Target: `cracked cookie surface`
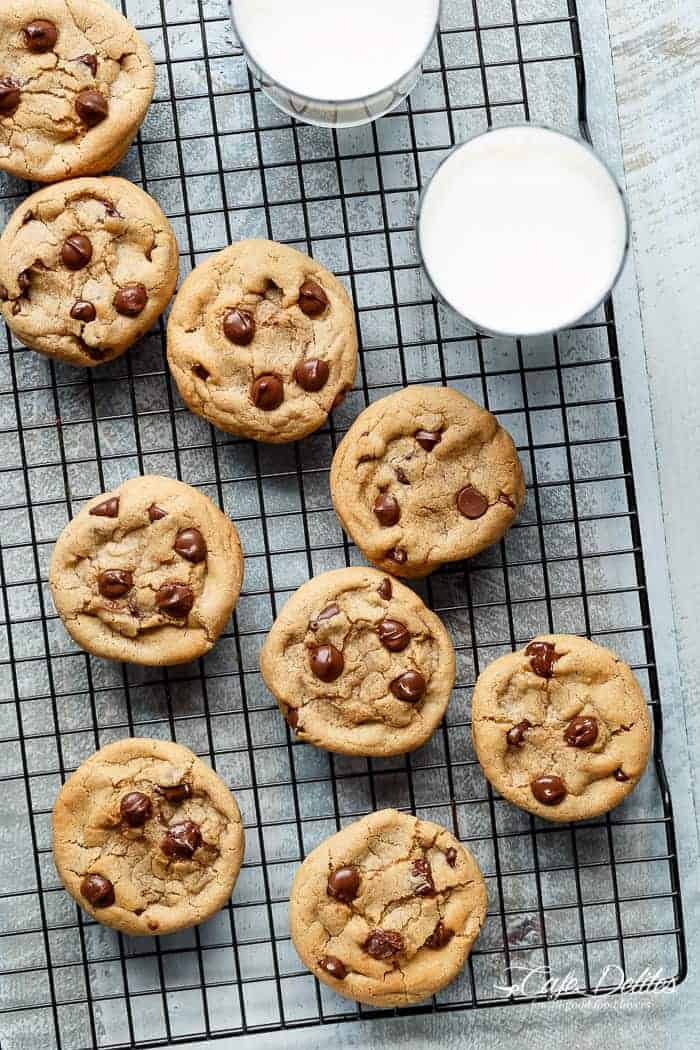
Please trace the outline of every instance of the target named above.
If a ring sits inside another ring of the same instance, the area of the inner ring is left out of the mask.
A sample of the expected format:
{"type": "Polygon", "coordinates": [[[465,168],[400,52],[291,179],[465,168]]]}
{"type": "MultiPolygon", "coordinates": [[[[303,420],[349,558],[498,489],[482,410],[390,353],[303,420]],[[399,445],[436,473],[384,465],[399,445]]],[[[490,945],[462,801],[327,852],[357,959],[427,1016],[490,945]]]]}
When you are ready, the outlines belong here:
{"type": "Polygon", "coordinates": [[[41,189],[20,204],[0,238],[0,310],[13,333],[29,347],[74,365],[91,367],[119,356],[150,329],[167,305],[175,288],[179,269],[178,246],[170,224],[155,201],[131,182],[114,177],[76,179],[41,189]]]}
{"type": "Polygon", "coordinates": [[[380,1008],[418,1003],[448,984],[461,970],[486,918],[487,896],[484,879],[474,858],[445,828],[389,808],[358,820],[322,843],[306,858],[296,875],[290,896],[290,931],[298,954],[316,977],[340,994],[380,1008]]]}
{"type": "Polygon", "coordinates": [[[63,885],[79,905],[101,923],[131,935],[165,935],[200,923],[222,907],[231,895],[244,855],[244,832],[236,800],[216,773],[186,748],[168,741],[132,737],[106,746],[87,759],[62,787],[53,809],[53,849],[55,863],[63,885]]]}
{"type": "Polygon", "coordinates": [[[651,744],[651,724],[644,695],[631,669],[612,652],[584,638],[566,635],[541,635],[523,650],[501,657],[489,665],[478,678],[472,700],[472,731],[476,754],[488,779],[504,798],[542,818],[555,821],[581,820],[599,815],[618,805],[635,788],[647,765],[651,744]]]}
{"type": "Polygon", "coordinates": [[[411,751],[425,743],[444,716],[455,680],[455,657],[451,639],[440,620],[411,589],[371,568],[349,568],[328,572],[307,582],[289,599],[276,620],[263,646],[260,663],[264,680],[277,699],[283,714],[300,740],[328,750],[345,754],[385,756],[411,751]]]}
{"type": "Polygon", "coordinates": [[[261,239],[237,242],[197,267],[185,280],[175,300],[168,324],[168,363],[183,399],[191,410],[224,431],[271,443],[294,442],[319,428],[355,382],[358,343],[353,305],[342,283],[319,263],[290,247],[261,239]]]}
{"type": "Polygon", "coordinates": [[[20,178],[48,182],[104,172],[115,166],[128,150],[144,118],[154,92],[155,67],[147,45],[125,18],[102,0],[4,0],[0,8],[0,168],[20,178]]]}
{"type": "Polygon", "coordinates": [[[93,498],[65,528],[56,543],[50,566],[49,580],[56,608],[68,632],[81,647],[98,656],[146,665],[170,665],[192,661],[210,650],[222,632],[240,593],[244,560],[235,526],[205,495],[180,482],[160,476],[142,476],[127,481],[113,491],[93,498]]]}
{"type": "Polygon", "coordinates": [[[452,388],[412,386],[373,403],[360,414],[334,453],[330,482],[334,506],[346,531],[368,559],[383,571],[406,577],[425,576],[444,563],[469,558],[499,540],[514,521],[525,497],[522,468],[512,439],[491,414],[452,388]]]}

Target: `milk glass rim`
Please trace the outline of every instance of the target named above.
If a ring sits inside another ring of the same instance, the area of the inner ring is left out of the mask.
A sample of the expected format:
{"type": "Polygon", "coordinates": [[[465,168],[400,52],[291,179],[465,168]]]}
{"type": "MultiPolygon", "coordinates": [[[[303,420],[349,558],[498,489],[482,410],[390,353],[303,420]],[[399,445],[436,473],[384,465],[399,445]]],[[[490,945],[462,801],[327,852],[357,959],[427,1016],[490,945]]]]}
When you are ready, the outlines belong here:
{"type": "Polygon", "coordinates": [[[629,208],[625,193],[609,164],[586,139],[545,123],[531,121],[518,121],[490,127],[482,131],[476,132],[463,141],[454,145],[441,160],[420,193],[416,217],[416,231],[419,260],[435,297],[468,323],[476,332],[495,338],[524,339],[556,334],[575,325],[588,314],[596,310],[606,301],[618,282],[626,264],[629,255],[631,228],[629,208]],[[625,224],[625,242],[619,266],[604,294],[581,314],[557,327],[524,333],[491,329],[475,322],[450,302],[435,282],[427,263],[421,240],[421,221],[425,200],[434,180],[444,165],[459,151],[478,139],[498,131],[535,128],[570,140],[586,149],[599,163],[609,176],[621,199],[625,224]]]}
{"type": "Polygon", "coordinates": [[[235,32],[247,62],[255,67],[253,71],[261,82],[267,81],[272,86],[295,97],[305,104],[333,107],[370,105],[375,100],[379,101],[386,92],[401,82],[406,75],[421,66],[437,34],[440,24],[444,0],[437,0],[437,15],[426,45],[415,61],[399,78],[370,94],[356,97],[338,99],[318,98],[304,94],[282,83],[270,75],[258,61],[251,54],[244,42],[237,23],[235,9],[236,0],[229,0],[232,21],[235,32]]]}

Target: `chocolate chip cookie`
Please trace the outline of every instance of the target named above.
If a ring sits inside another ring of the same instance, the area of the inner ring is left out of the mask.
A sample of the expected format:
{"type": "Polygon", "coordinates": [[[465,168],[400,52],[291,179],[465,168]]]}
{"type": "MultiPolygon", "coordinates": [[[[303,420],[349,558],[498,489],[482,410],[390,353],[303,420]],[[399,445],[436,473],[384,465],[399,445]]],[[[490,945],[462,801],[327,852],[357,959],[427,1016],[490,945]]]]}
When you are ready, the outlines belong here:
{"type": "Polygon", "coordinates": [[[298,871],[290,895],[290,930],[297,952],[313,974],[339,994],[379,1008],[418,1003],[447,985],[461,970],[486,918],[487,894],[483,877],[472,855],[443,827],[388,808],[357,821],[323,842],[306,859],[298,871]]]}
{"type": "Polygon", "coordinates": [[[0,6],[0,169],[25,179],[47,182],[104,172],[115,166],[128,150],[144,118],[154,92],[155,72],[149,49],[134,28],[114,8],[99,0],[4,0],[0,6]]]}
{"type": "Polygon", "coordinates": [[[191,661],[209,651],[218,639],[237,601],[242,581],[243,561],[238,535],[233,523],[202,494],[189,486],[166,477],[146,476],[129,480],[110,493],[100,495],[88,503],[60,534],[51,560],[49,580],[56,608],[72,638],[88,652],[110,659],[148,665],[172,665],[191,661]]]}
{"type": "Polygon", "coordinates": [[[53,809],[53,849],[56,868],[65,888],[84,910],[101,923],[130,935],[168,934],[201,923],[223,906],[231,895],[244,855],[244,833],[238,806],[229,790],[213,770],[183,746],[163,740],[132,738],[110,744],[89,757],[63,785],[53,809]]]}
{"type": "Polygon", "coordinates": [[[168,326],[168,362],[181,394],[190,409],[224,431],[271,443],[289,442],[303,437],[320,427],[354,383],[358,348],[354,311],[348,293],[338,279],[312,259],[290,247],[261,239],[236,243],[197,267],[184,283],[175,300],[168,326]]]}
{"type": "Polygon", "coordinates": [[[651,725],[643,693],[631,669],[612,652],[583,638],[566,635],[541,635],[524,649],[501,657],[489,665],[478,678],[472,700],[473,737],[476,754],[488,779],[503,797],[535,815],[552,821],[573,821],[594,817],[615,807],[635,788],[647,765],[651,743],[651,725]]]}
{"type": "Polygon", "coordinates": [[[118,357],[152,327],[169,302],[177,281],[179,263],[177,243],[170,224],[156,202],[139,188],[118,177],[75,179],[37,191],[16,210],[0,239],[0,310],[13,333],[29,347],[74,365],[92,366],[118,357]]]}
{"type": "Polygon", "coordinates": [[[414,750],[429,738],[443,718],[455,680],[455,658],[452,642],[440,620],[412,590],[370,568],[348,568],[326,573],[304,584],[286,604],[269,633],[261,653],[261,669],[265,681],[299,739],[334,752],[367,756],[387,756],[414,750]]]}
{"type": "Polygon", "coordinates": [[[413,386],[377,401],[362,412],[338,447],[331,467],[331,491],[335,509],[346,531],[367,558],[385,572],[404,577],[422,577],[444,563],[469,558],[500,539],[513,522],[524,499],[525,489],[521,465],[512,439],[491,414],[452,388],[413,386]]]}

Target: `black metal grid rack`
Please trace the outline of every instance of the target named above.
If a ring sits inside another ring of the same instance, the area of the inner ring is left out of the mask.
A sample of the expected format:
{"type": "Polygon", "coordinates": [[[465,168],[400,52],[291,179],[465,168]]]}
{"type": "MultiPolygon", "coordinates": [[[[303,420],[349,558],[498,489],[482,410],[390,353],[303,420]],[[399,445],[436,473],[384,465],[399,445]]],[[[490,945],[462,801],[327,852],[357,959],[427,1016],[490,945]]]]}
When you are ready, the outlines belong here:
{"type": "MultiPolygon", "coordinates": [[[[661,715],[612,307],[555,338],[522,341],[482,339],[432,299],[418,263],[413,228],[418,189],[451,144],[490,124],[533,118],[586,133],[584,69],[574,0],[445,0],[442,31],[411,101],[372,127],[334,133],[288,122],[253,86],[231,32],[226,0],[126,0],[122,7],[154,49],[159,70],[156,98],[136,144],[118,170],[156,196],[177,230],[184,269],[238,237],[260,235],[296,244],[338,272],[356,298],[363,350],[357,387],[322,432],[293,447],[269,448],[218,433],[186,411],[167,375],[162,327],[124,358],[86,374],[45,360],[8,340],[0,357],[0,578],[4,593],[0,647],[0,772],[5,810],[14,823],[0,853],[2,1025],[8,1047],[142,1046],[368,1017],[373,1014],[319,986],[303,969],[287,936],[286,900],[294,869],[313,845],[351,819],[387,805],[405,807],[450,826],[471,847],[488,878],[490,906],[488,921],[464,974],[433,1001],[408,1012],[443,1011],[550,998],[554,991],[537,980],[523,983],[519,966],[548,967],[564,996],[601,993],[649,967],[680,983],[686,964],[671,806],[661,755],[661,715]],[[416,382],[452,383],[495,411],[517,440],[528,478],[527,507],[506,540],[470,563],[436,573],[420,589],[450,628],[458,651],[458,684],[444,725],[424,748],[409,757],[380,761],[332,756],[294,742],[259,678],[257,652],[281,602],[309,575],[358,560],[331,510],[327,479],[333,449],[362,406],[398,386],[416,382]],[[210,759],[239,798],[247,829],[246,860],[231,905],[198,930],[163,939],[128,940],[87,920],[60,888],[50,857],[50,810],[61,781],[99,745],[132,734],[171,736],[210,759]],[[171,671],[110,665],[77,651],[57,619],[45,581],[52,542],[85,499],[138,472],[162,472],[196,484],[227,510],[238,524],[246,552],[245,587],[232,624],[209,658],[171,671]],[[582,826],[545,825],[494,797],[476,764],[469,733],[469,691],[481,666],[542,630],[573,631],[609,644],[634,666],[647,691],[656,731],[654,761],[636,793],[617,812],[582,826]]],[[[5,221],[30,187],[3,177],[0,204],[5,221]]]]}

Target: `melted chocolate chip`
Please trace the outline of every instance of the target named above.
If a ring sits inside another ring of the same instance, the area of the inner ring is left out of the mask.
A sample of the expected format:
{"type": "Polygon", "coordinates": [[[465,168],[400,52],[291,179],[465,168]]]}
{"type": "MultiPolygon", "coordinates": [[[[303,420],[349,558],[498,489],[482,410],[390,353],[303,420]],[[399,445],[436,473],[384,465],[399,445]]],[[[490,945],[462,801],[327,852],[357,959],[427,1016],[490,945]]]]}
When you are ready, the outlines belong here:
{"type": "Polygon", "coordinates": [[[375,959],[382,960],[392,958],[403,950],[404,946],[403,936],[397,931],[378,928],[371,931],[362,946],[365,952],[375,959]]]}
{"type": "Polygon", "coordinates": [[[311,280],[306,280],[302,285],[299,292],[299,307],[305,315],[311,318],[316,318],[321,316],[328,306],[329,301],[325,292],[321,286],[316,282],[311,280]]]}
{"type": "Polygon", "coordinates": [[[292,730],[296,730],[298,726],[299,718],[298,708],[291,707],[289,708],[285,717],[288,724],[292,730]]]}
{"type": "Polygon", "coordinates": [[[342,674],[344,667],[344,659],[342,653],[334,646],[330,644],[326,644],[309,648],[309,663],[312,673],[323,682],[329,683],[336,680],[342,674]]]}
{"type": "Polygon", "coordinates": [[[455,867],[457,859],[457,851],[455,847],[449,847],[445,852],[446,861],[451,868],[455,867]]]}
{"type": "Polygon", "coordinates": [[[96,76],[98,61],[96,55],[88,53],[77,57],[75,60],[85,64],[90,70],[93,77],[96,76]]]}
{"type": "Polygon", "coordinates": [[[580,748],[585,748],[591,746],[596,740],[598,736],[598,724],[596,718],[589,716],[577,716],[572,719],[564,731],[564,738],[569,746],[580,748]]]}
{"type": "Polygon", "coordinates": [[[70,317],[75,320],[85,323],[89,323],[95,320],[96,316],[96,309],[93,303],[85,300],[77,300],[73,305],[70,312],[70,317]]]}
{"type": "Polygon", "coordinates": [[[116,311],[121,315],[133,318],[139,316],[144,309],[148,301],[148,294],[146,289],[143,284],[137,283],[124,286],[118,290],[113,300],[113,304],[116,311]]]}
{"type": "Polygon", "coordinates": [[[525,719],[508,730],[506,736],[509,747],[519,747],[523,745],[526,731],[531,727],[531,723],[525,719]]]}
{"type": "Polygon", "coordinates": [[[377,590],[380,596],[386,601],[391,600],[393,592],[391,581],[386,576],[378,586],[377,590]]]}
{"type": "Polygon", "coordinates": [[[400,506],[395,497],[384,493],[380,493],[375,500],[373,507],[373,511],[379,522],[384,527],[390,527],[394,525],[399,521],[401,514],[400,506]]]}
{"type": "Polygon", "coordinates": [[[410,643],[411,637],[409,632],[404,624],[398,621],[387,618],[380,622],[378,629],[379,638],[383,645],[391,652],[402,652],[410,643]]]}
{"type": "Polygon", "coordinates": [[[205,560],[207,556],[207,547],[203,536],[199,530],[195,528],[189,528],[181,531],[177,534],[174,544],[174,550],[184,558],[190,562],[196,564],[205,560]]]}
{"type": "Polygon", "coordinates": [[[316,615],[309,625],[311,630],[316,631],[320,622],[331,619],[340,613],[340,609],[337,604],[333,603],[316,615]]]}
{"type": "Polygon", "coordinates": [[[210,374],[206,367],[200,363],[197,363],[192,366],[192,371],[197,377],[203,381],[206,381],[209,377],[210,374]]]}
{"type": "Polygon", "coordinates": [[[133,585],[133,578],[132,573],[126,570],[106,570],[99,574],[97,579],[99,592],[104,597],[114,600],[122,597],[132,589],[133,585]]]}
{"type": "Polygon", "coordinates": [[[183,619],[187,617],[194,603],[194,594],[189,586],[177,583],[163,583],[155,594],[155,605],[166,615],[178,619],[183,619]]]}
{"type": "Polygon", "coordinates": [[[102,516],[112,518],[116,518],[119,513],[119,497],[111,497],[92,508],[89,512],[90,515],[97,516],[102,516]]]}
{"type": "Polygon", "coordinates": [[[161,843],[161,850],[169,857],[181,859],[190,859],[202,843],[202,838],[199,826],[190,820],[185,820],[170,826],[167,834],[161,843]]]}
{"type": "Polygon", "coordinates": [[[19,106],[21,97],[20,86],[18,82],[8,77],[5,77],[0,80],[0,117],[5,116],[12,116],[19,106]]]}
{"type": "Polygon", "coordinates": [[[403,468],[399,466],[394,466],[394,472],[396,477],[399,482],[404,485],[410,485],[410,480],[403,468]]]}
{"type": "Polygon", "coordinates": [[[58,30],[54,23],[43,19],[37,19],[24,26],[22,31],[26,47],[31,53],[44,53],[52,50],[58,38],[58,30]]]}
{"type": "Polygon", "coordinates": [[[251,389],[251,398],[255,406],[265,411],[272,411],[279,407],[284,399],[284,390],[282,381],[276,375],[268,374],[258,377],[253,383],[251,389]]]}
{"type": "Polygon", "coordinates": [[[567,793],[566,785],[562,779],[555,775],[540,775],[531,781],[531,789],[534,796],[541,804],[548,805],[555,805],[559,803],[566,797],[567,793]]]}
{"type": "Polygon", "coordinates": [[[407,560],[407,554],[404,550],[397,548],[393,548],[387,552],[387,558],[399,565],[405,564],[407,560]]]}
{"type": "Polygon", "coordinates": [[[475,520],[481,518],[488,510],[488,501],[484,495],[471,485],[468,485],[461,489],[457,496],[457,504],[459,512],[465,517],[471,520],[475,520]]]}
{"type": "Polygon", "coordinates": [[[122,819],[131,827],[138,827],[142,826],[151,818],[153,810],[153,806],[150,798],[142,792],[134,791],[123,796],[120,803],[120,811],[122,819]]]}
{"type": "Polygon", "coordinates": [[[324,360],[315,358],[306,360],[296,367],[294,375],[297,382],[302,389],[308,392],[317,392],[321,390],[328,380],[330,372],[328,364],[324,360]]]}
{"type": "Polygon", "coordinates": [[[343,962],[335,956],[324,956],[318,963],[319,967],[330,976],[337,980],[343,980],[347,974],[347,969],[343,962]]]}
{"type": "Polygon", "coordinates": [[[424,430],[418,430],[415,435],[415,438],[418,444],[427,452],[431,452],[442,439],[442,435],[440,431],[432,432],[424,430]]]}
{"type": "Polygon", "coordinates": [[[327,881],[327,894],[332,897],[344,903],[348,904],[357,897],[361,879],[359,869],[353,865],[345,865],[331,872],[327,881]]]}
{"type": "Polygon", "coordinates": [[[167,516],[167,512],[165,511],[154,503],[150,505],[147,512],[150,522],[152,523],[167,516]]]}
{"type": "Polygon", "coordinates": [[[111,907],[115,901],[115,897],[114,886],[110,880],[98,874],[88,874],[82,880],[80,886],[80,891],[83,897],[95,908],[111,907]]]}
{"type": "Polygon", "coordinates": [[[533,641],[527,647],[524,654],[529,657],[532,669],[539,677],[550,678],[553,674],[553,666],[557,658],[554,645],[548,642],[540,641],[533,641]]]}
{"type": "Polygon", "coordinates": [[[416,703],[420,701],[424,694],[426,689],[426,683],[424,677],[418,671],[412,670],[408,670],[395,679],[390,684],[390,690],[395,697],[400,700],[409,703],[416,703]]]}
{"type": "Polygon", "coordinates": [[[89,127],[94,127],[103,121],[108,116],[108,106],[107,99],[99,91],[92,89],[86,89],[78,94],[75,100],[75,110],[82,121],[89,127]]]}
{"type": "Polygon", "coordinates": [[[178,784],[169,786],[155,785],[155,791],[169,802],[173,804],[178,804],[188,799],[192,796],[192,789],[190,784],[186,782],[182,782],[178,784]]]}
{"type": "Polygon", "coordinates": [[[625,774],[621,767],[614,771],[614,777],[618,782],[623,783],[628,782],[631,778],[625,774]]]}
{"type": "Polygon", "coordinates": [[[89,239],[83,234],[78,233],[71,235],[65,240],[61,250],[61,259],[64,265],[69,269],[73,271],[79,270],[88,265],[92,257],[92,245],[89,239]]]}
{"type": "Polygon", "coordinates": [[[430,865],[426,859],[418,859],[413,862],[411,871],[413,876],[419,880],[415,890],[415,894],[422,897],[431,897],[435,895],[435,889],[434,882],[430,865]]]}
{"type": "Polygon", "coordinates": [[[0,302],[5,302],[9,299],[9,294],[7,289],[4,285],[0,284],[0,302]]]}
{"type": "Polygon", "coordinates": [[[448,927],[440,920],[436,926],[432,934],[425,940],[424,946],[434,950],[439,950],[448,944],[454,935],[454,931],[448,927]]]}
{"type": "Polygon", "coordinates": [[[498,502],[499,502],[511,508],[511,509],[515,509],[515,504],[509,496],[504,493],[501,493],[498,498],[498,502]]]}
{"type": "Polygon", "coordinates": [[[228,340],[238,346],[248,346],[254,338],[256,327],[254,317],[249,312],[234,308],[228,310],[224,316],[223,323],[223,331],[228,340]]]}

